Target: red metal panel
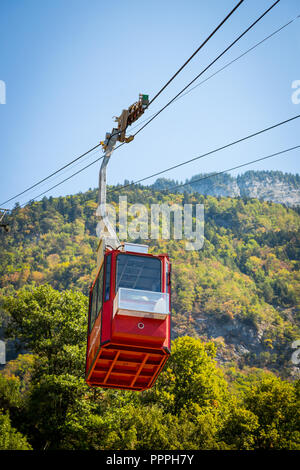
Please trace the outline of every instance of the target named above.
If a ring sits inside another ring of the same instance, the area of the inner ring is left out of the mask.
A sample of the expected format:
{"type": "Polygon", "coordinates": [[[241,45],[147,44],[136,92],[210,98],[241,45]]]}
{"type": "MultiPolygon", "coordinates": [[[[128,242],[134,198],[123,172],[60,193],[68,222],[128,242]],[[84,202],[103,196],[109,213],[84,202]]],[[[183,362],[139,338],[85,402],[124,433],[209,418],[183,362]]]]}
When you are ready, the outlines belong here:
{"type": "Polygon", "coordinates": [[[101,315],[99,315],[95,322],[94,326],[90,335],[89,344],[88,342],[87,359],[87,371],[90,369],[92,362],[95,357],[100,346],[100,333],[101,319],[101,315]]]}
{"type": "Polygon", "coordinates": [[[167,329],[167,321],[140,317],[135,317],[124,315],[115,315],[112,324],[112,342],[125,343],[135,345],[150,347],[162,347],[166,337],[167,329]]]}

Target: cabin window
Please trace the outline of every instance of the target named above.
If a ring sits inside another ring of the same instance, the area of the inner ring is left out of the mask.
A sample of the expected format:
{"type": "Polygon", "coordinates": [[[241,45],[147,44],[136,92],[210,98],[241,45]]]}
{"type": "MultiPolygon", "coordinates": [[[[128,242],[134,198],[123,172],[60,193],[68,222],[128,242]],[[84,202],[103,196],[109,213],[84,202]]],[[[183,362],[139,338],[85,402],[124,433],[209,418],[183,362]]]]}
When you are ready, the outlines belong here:
{"type": "Polygon", "coordinates": [[[103,303],[103,283],[104,269],[104,265],[102,265],[98,277],[98,282],[97,301],[97,315],[96,315],[97,317],[102,309],[103,303]]]}
{"type": "Polygon", "coordinates": [[[102,309],[103,299],[103,265],[104,267],[103,263],[102,266],[94,284],[93,290],[92,293],[91,310],[90,315],[90,331],[91,331],[94,325],[95,321],[99,314],[102,309]]]}
{"type": "Polygon", "coordinates": [[[105,301],[109,300],[110,294],[110,284],[111,266],[111,255],[108,255],[106,259],[106,265],[105,284],[105,292],[104,301],[105,301]]]}
{"type": "Polygon", "coordinates": [[[166,285],[166,292],[168,292],[169,280],[169,264],[170,263],[166,262],[166,277],[165,281],[166,285]]]}
{"type": "Polygon", "coordinates": [[[117,255],[116,282],[116,293],[119,288],[125,288],[161,292],[161,260],[157,258],[153,258],[145,256],[122,254],[117,255]]]}

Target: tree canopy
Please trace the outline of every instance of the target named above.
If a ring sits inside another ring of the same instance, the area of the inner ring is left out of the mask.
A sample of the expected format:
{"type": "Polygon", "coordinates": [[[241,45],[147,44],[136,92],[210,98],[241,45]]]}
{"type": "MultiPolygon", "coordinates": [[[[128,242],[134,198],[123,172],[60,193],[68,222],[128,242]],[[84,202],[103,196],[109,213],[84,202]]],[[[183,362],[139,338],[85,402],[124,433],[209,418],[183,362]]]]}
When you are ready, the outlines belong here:
{"type": "Polygon", "coordinates": [[[60,293],[47,285],[22,290],[6,299],[2,306],[6,313],[6,335],[16,335],[21,346],[29,351],[6,364],[0,375],[0,428],[2,432],[0,448],[9,449],[88,449],[92,450],[147,449],[299,449],[299,383],[289,383],[270,374],[262,379],[255,371],[239,372],[244,378],[243,388],[236,387],[233,393],[226,371],[216,364],[216,344],[187,336],[179,337],[173,341],[171,357],[153,388],[143,393],[89,388],[83,380],[87,299],[83,294],[70,290],[60,293]]]}

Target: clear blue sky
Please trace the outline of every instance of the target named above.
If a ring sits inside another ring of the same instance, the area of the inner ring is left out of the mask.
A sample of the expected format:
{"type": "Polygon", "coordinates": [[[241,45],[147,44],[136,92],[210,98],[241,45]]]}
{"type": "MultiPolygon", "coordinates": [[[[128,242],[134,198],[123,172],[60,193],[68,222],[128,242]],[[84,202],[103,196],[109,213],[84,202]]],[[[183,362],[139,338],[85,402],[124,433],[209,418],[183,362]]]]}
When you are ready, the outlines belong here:
{"type": "MultiPolygon", "coordinates": [[[[1,169],[0,203],[46,176],[99,142],[114,125],[112,118],[135,101],[139,92],[147,93],[152,97],[235,5],[238,0],[116,0],[112,2],[97,0],[0,0],[1,29],[0,34],[0,79],[6,83],[6,105],[0,104],[0,147],[1,169]]],[[[116,151],[108,168],[108,184],[138,179],[300,113],[300,106],[292,103],[292,82],[300,79],[299,55],[300,51],[300,18],[280,33],[167,109],[129,144],[116,151]]],[[[197,173],[219,171],[300,143],[299,120],[238,146],[167,173],[165,177],[183,180],[197,173]]],[[[225,25],[154,103],[148,115],[159,109],[197,74],[271,4],[273,0],[246,0],[225,25]]],[[[300,2],[296,0],[283,0],[208,72],[205,77],[300,13],[300,2]]],[[[98,186],[99,163],[47,194],[54,196],[72,194],[98,186]]],[[[245,169],[299,172],[299,150],[256,164],[245,169]]],[[[99,151],[68,171],[19,198],[21,204],[38,194],[101,155],[99,151]]]]}

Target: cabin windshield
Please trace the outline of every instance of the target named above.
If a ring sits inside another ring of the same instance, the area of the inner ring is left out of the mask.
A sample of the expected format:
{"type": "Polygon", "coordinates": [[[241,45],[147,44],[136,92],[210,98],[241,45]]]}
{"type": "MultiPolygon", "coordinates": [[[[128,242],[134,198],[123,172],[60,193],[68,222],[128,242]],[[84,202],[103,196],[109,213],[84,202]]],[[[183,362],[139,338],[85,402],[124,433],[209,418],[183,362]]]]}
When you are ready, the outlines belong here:
{"type": "Polygon", "coordinates": [[[120,253],[117,257],[116,282],[116,293],[119,288],[123,288],[145,290],[157,292],[161,292],[161,260],[157,258],[153,258],[144,256],[124,254],[120,253]]]}

